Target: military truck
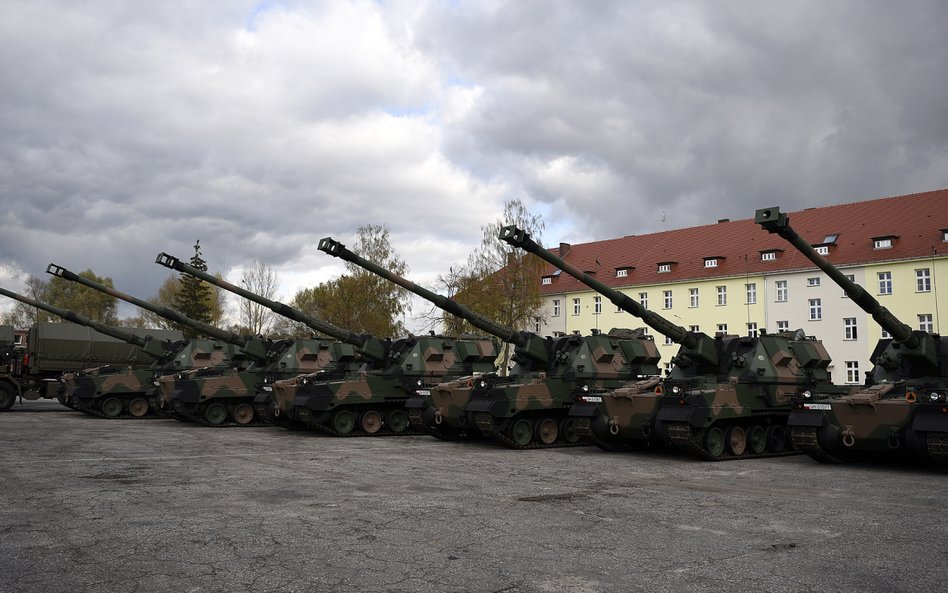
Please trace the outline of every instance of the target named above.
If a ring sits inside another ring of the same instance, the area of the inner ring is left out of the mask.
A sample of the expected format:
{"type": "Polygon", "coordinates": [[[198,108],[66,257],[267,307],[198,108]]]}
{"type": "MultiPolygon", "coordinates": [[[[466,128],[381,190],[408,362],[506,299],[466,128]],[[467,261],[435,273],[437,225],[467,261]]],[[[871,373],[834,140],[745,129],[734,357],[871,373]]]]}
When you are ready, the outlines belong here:
{"type": "Polygon", "coordinates": [[[649,378],[639,386],[629,385],[611,394],[596,394],[603,399],[594,406],[580,406],[573,413],[590,418],[587,426],[604,440],[610,439],[603,431],[608,430],[613,440],[648,442],[657,437],[700,459],[716,460],[790,454],[786,428],[791,395],[813,389],[834,390],[827,368],[831,361],[821,342],[806,336],[802,331],[762,335],[758,337],[718,336],[713,338],[703,333],[688,331],[644,307],[629,297],[586,274],[534,242],[526,232],[513,225],[501,229],[500,239],[535,254],[598,292],[622,309],[640,318],[651,328],[681,345],[667,376],[656,386],[649,378]]]}
{"type": "MultiPolygon", "coordinates": [[[[135,343],[120,340],[113,335],[119,330],[102,326],[103,333],[82,324],[70,323],[36,322],[29,328],[26,351],[21,355],[21,350],[10,347],[1,347],[3,360],[0,370],[0,411],[10,410],[18,396],[26,400],[57,399],[65,405],[63,376],[97,365],[139,369],[147,366],[154,359],[135,343]]],[[[161,330],[144,330],[136,328],[122,331],[133,335],[140,341],[153,332],[155,339],[170,340],[180,337],[180,333],[161,330]]],[[[9,296],[17,294],[0,288],[0,293],[9,296]]],[[[12,333],[12,328],[6,332],[12,333]]]]}
{"type": "Polygon", "coordinates": [[[510,329],[469,310],[453,300],[423,288],[353,253],[342,244],[328,237],[319,242],[320,250],[360,266],[430,301],[442,309],[466,320],[479,329],[515,346],[514,369],[507,377],[494,372],[443,383],[427,391],[426,398],[410,400],[411,412],[416,423],[420,422],[431,435],[446,439],[469,437],[480,433],[515,449],[538,448],[580,444],[567,415],[575,393],[608,386],[618,386],[631,378],[657,373],[658,352],[653,342],[638,333],[627,330],[613,330],[606,334],[596,333],[590,336],[569,336],[555,341],[542,338],[534,333],[510,329]]]}
{"type": "Polygon", "coordinates": [[[241,369],[252,363],[268,363],[273,355],[273,342],[260,337],[244,336],[191,319],[177,311],[150,303],[88,279],[55,264],[50,264],[46,271],[50,274],[79,283],[133,304],[174,322],[194,329],[202,334],[236,347],[238,351],[230,358],[221,357],[217,366],[206,366],[159,377],[155,404],[158,409],[167,411],[179,420],[197,422],[211,426],[244,426],[266,422],[257,418],[253,408],[253,395],[216,398],[207,393],[201,394],[186,381],[206,374],[211,375],[219,372],[220,365],[230,361],[227,367],[241,369]],[[174,393],[170,393],[167,388],[169,384],[180,388],[174,393]]]}
{"type": "Polygon", "coordinates": [[[757,209],[754,220],[770,233],[777,234],[790,243],[842,288],[852,301],[870,315],[892,337],[879,340],[871,355],[873,366],[865,386],[843,396],[816,390],[799,394],[794,399],[794,409],[788,421],[794,446],[820,462],[839,463],[855,456],[902,455],[930,459],[941,465],[948,465],[948,338],[924,331],[914,330],[899,320],[864,289],[850,279],[820,254],[790,226],[789,216],[777,207],[757,209]]]}

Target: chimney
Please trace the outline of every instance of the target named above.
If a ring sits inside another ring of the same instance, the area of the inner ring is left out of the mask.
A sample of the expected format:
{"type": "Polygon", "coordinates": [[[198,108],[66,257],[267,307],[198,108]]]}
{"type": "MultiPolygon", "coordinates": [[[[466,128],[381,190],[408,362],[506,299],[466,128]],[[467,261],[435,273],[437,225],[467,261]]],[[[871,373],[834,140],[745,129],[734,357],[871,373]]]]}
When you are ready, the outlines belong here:
{"type": "Polygon", "coordinates": [[[558,254],[560,258],[565,258],[571,248],[571,244],[563,242],[560,242],[559,247],[559,252],[558,254]]]}

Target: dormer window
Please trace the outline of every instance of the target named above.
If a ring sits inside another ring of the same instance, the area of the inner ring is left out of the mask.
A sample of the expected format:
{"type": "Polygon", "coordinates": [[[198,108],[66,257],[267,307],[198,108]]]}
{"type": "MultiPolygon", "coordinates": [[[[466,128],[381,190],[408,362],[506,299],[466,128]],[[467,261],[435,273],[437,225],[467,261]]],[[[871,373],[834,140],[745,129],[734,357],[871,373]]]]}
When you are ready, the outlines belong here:
{"type": "Polygon", "coordinates": [[[892,248],[894,240],[898,237],[891,235],[887,235],[885,236],[873,237],[873,249],[887,249],[892,248]]]}
{"type": "Polygon", "coordinates": [[[617,268],[616,271],[616,277],[628,277],[629,273],[629,268],[617,268]]]}
{"type": "Polygon", "coordinates": [[[548,276],[544,276],[541,281],[542,285],[551,285],[552,283],[552,277],[548,276]]]}
{"type": "Polygon", "coordinates": [[[704,261],[704,267],[707,268],[714,268],[718,267],[718,259],[716,258],[705,258],[704,261]]]}
{"type": "Polygon", "coordinates": [[[777,255],[777,250],[772,250],[768,251],[761,251],[761,261],[772,261],[776,259],[777,255]]]}
{"type": "Polygon", "coordinates": [[[827,245],[819,245],[814,248],[817,253],[824,256],[829,255],[829,246],[827,245]]]}
{"type": "Polygon", "coordinates": [[[671,272],[673,262],[664,262],[658,263],[658,267],[657,269],[658,273],[666,273],[671,272]]]}
{"type": "Polygon", "coordinates": [[[941,229],[942,235],[942,241],[944,242],[948,242],[948,229],[941,229]]]}

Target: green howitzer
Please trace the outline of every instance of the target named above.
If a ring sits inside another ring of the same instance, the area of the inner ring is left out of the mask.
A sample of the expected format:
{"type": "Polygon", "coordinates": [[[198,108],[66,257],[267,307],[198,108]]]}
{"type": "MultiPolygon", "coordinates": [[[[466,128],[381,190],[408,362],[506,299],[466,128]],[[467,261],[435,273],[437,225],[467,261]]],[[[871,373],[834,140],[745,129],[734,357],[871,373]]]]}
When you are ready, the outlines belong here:
{"type": "Polygon", "coordinates": [[[902,322],[861,286],[851,280],[818,252],[791,227],[789,216],[777,207],[757,209],[754,220],[765,230],[786,240],[842,288],[850,299],[892,336],[879,341],[871,356],[874,366],[864,387],[844,395],[812,393],[796,399],[795,408],[788,421],[794,445],[818,461],[837,463],[856,455],[906,454],[929,459],[943,465],[948,465],[948,374],[948,339],[925,331],[915,330],[902,322]]]}

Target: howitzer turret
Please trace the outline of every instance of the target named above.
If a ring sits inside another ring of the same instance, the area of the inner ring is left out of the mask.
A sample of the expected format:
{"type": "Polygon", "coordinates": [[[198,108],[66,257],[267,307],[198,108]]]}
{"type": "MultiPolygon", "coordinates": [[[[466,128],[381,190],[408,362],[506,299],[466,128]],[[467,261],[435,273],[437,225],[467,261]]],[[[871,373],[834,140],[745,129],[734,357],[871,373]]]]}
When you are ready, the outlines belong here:
{"type": "MultiPolygon", "coordinates": [[[[678,448],[702,459],[712,460],[785,454],[787,442],[785,424],[790,412],[790,393],[829,384],[829,356],[819,341],[808,338],[802,332],[764,335],[758,337],[720,336],[713,338],[703,333],[688,331],[647,310],[634,300],[609,287],[538,245],[522,230],[512,225],[501,229],[500,239],[533,253],[607,297],[623,310],[639,317],[655,330],[682,345],[672,361],[672,369],[656,390],[662,395],[657,407],[641,406],[648,415],[654,413],[654,422],[659,433],[678,448]]],[[[623,433],[627,424],[641,424],[640,413],[626,418],[619,418],[613,430],[623,433]]],[[[648,400],[650,396],[640,393],[623,393],[621,397],[648,400]]],[[[610,403],[608,393],[603,403],[610,403]]]]}
{"type": "Polygon", "coordinates": [[[533,367],[543,367],[549,364],[549,350],[544,339],[531,332],[518,331],[504,326],[468,309],[454,300],[424,288],[372,262],[361,257],[349,250],[341,243],[327,237],[319,241],[318,249],[328,254],[353,263],[388,280],[401,287],[431,302],[440,308],[468,322],[475,327],[506,342],[514,345],[516,349],[515,360],[521,363],[526,363],[533,367]]]}
{"type": "Polygon", "coordinates": [[[945,405],[948,400],[948,339],[925,331],[913,330],[884,307],[862,287],[849,279],[799,235],[790,225],[789,216],[776,207],[757,209],[754,220],[770,233],[777,234],[790,243],[842,288],[853,302],[872,317],[892,338],[879,340],[872,354],[873,367],[865,387],[841,396],[814,394],[797,400],[795,410],[788,421],[795,446],[818,461],[838,463],[855,454],[905,453],[929,458],[948,467],[948,416],[945,405]]]}
{"type": "Polygon", "coordinates": [[[268,356],[268,346],[267,341],[256,337],[244,336],[212,326],[206,323],[189,318],[181,313],[169,308],[153,304],[83,277],[51,262],[47,269],[47,273],[75,282],[133,304],[171,321],[191,328],[203,334],[229,343],[238,345],[247,356],[259,361],[265,361],[268,356]]]}
{"type": "Polygon", "coordinates": [[[74,312],[41,302],[8,290],[0,288],[0,295],[16,300],[22,303],[42,310],[77,324],[92,328],[100,333],[139,347],[144,352],[158,360],[163,360],[168,354],[167,344],[148,336],[144,337],[127,331],[97,322],[74,312]]]}
{"type": "Polygon", "coordinates": [[[337,242],[327,238],[319,242],[320,250],[356,264],[432,302],[444,310],[515,346],[516,372],[503,378],[495,373],[443,383],[431,390],[429,403],[423,411],[422,420],[429,433],[440,438],[470,437],[473,429],[513,448],[537,448],[578,444],[581,437],[568,413],[579,396],[593,389],[617,387],[634,378],[657,374],[658,351],[651,339],[644,338],[640,332],[618,329],[605,333],[596,332],[590,336],[573,335],[549,341],[531,332],[521,332],[506,328],[470,310],[451,299],[431,292],[356,255],[337,242]]]}
{"type": "Polygon", "coordinates": [[[305,324],[316,332],[355,346],[364,357],[380,361],[385,355],[385,345],[375,336],[354,333],[325,321],[317,319],[297,309],[278,301],[268,299],[187,264],[169,254],[162,252],[156,257],[156,263],[180,272],[186,273],[215,285],[268,308],[280,315],[297,322],[305,324]]]}

